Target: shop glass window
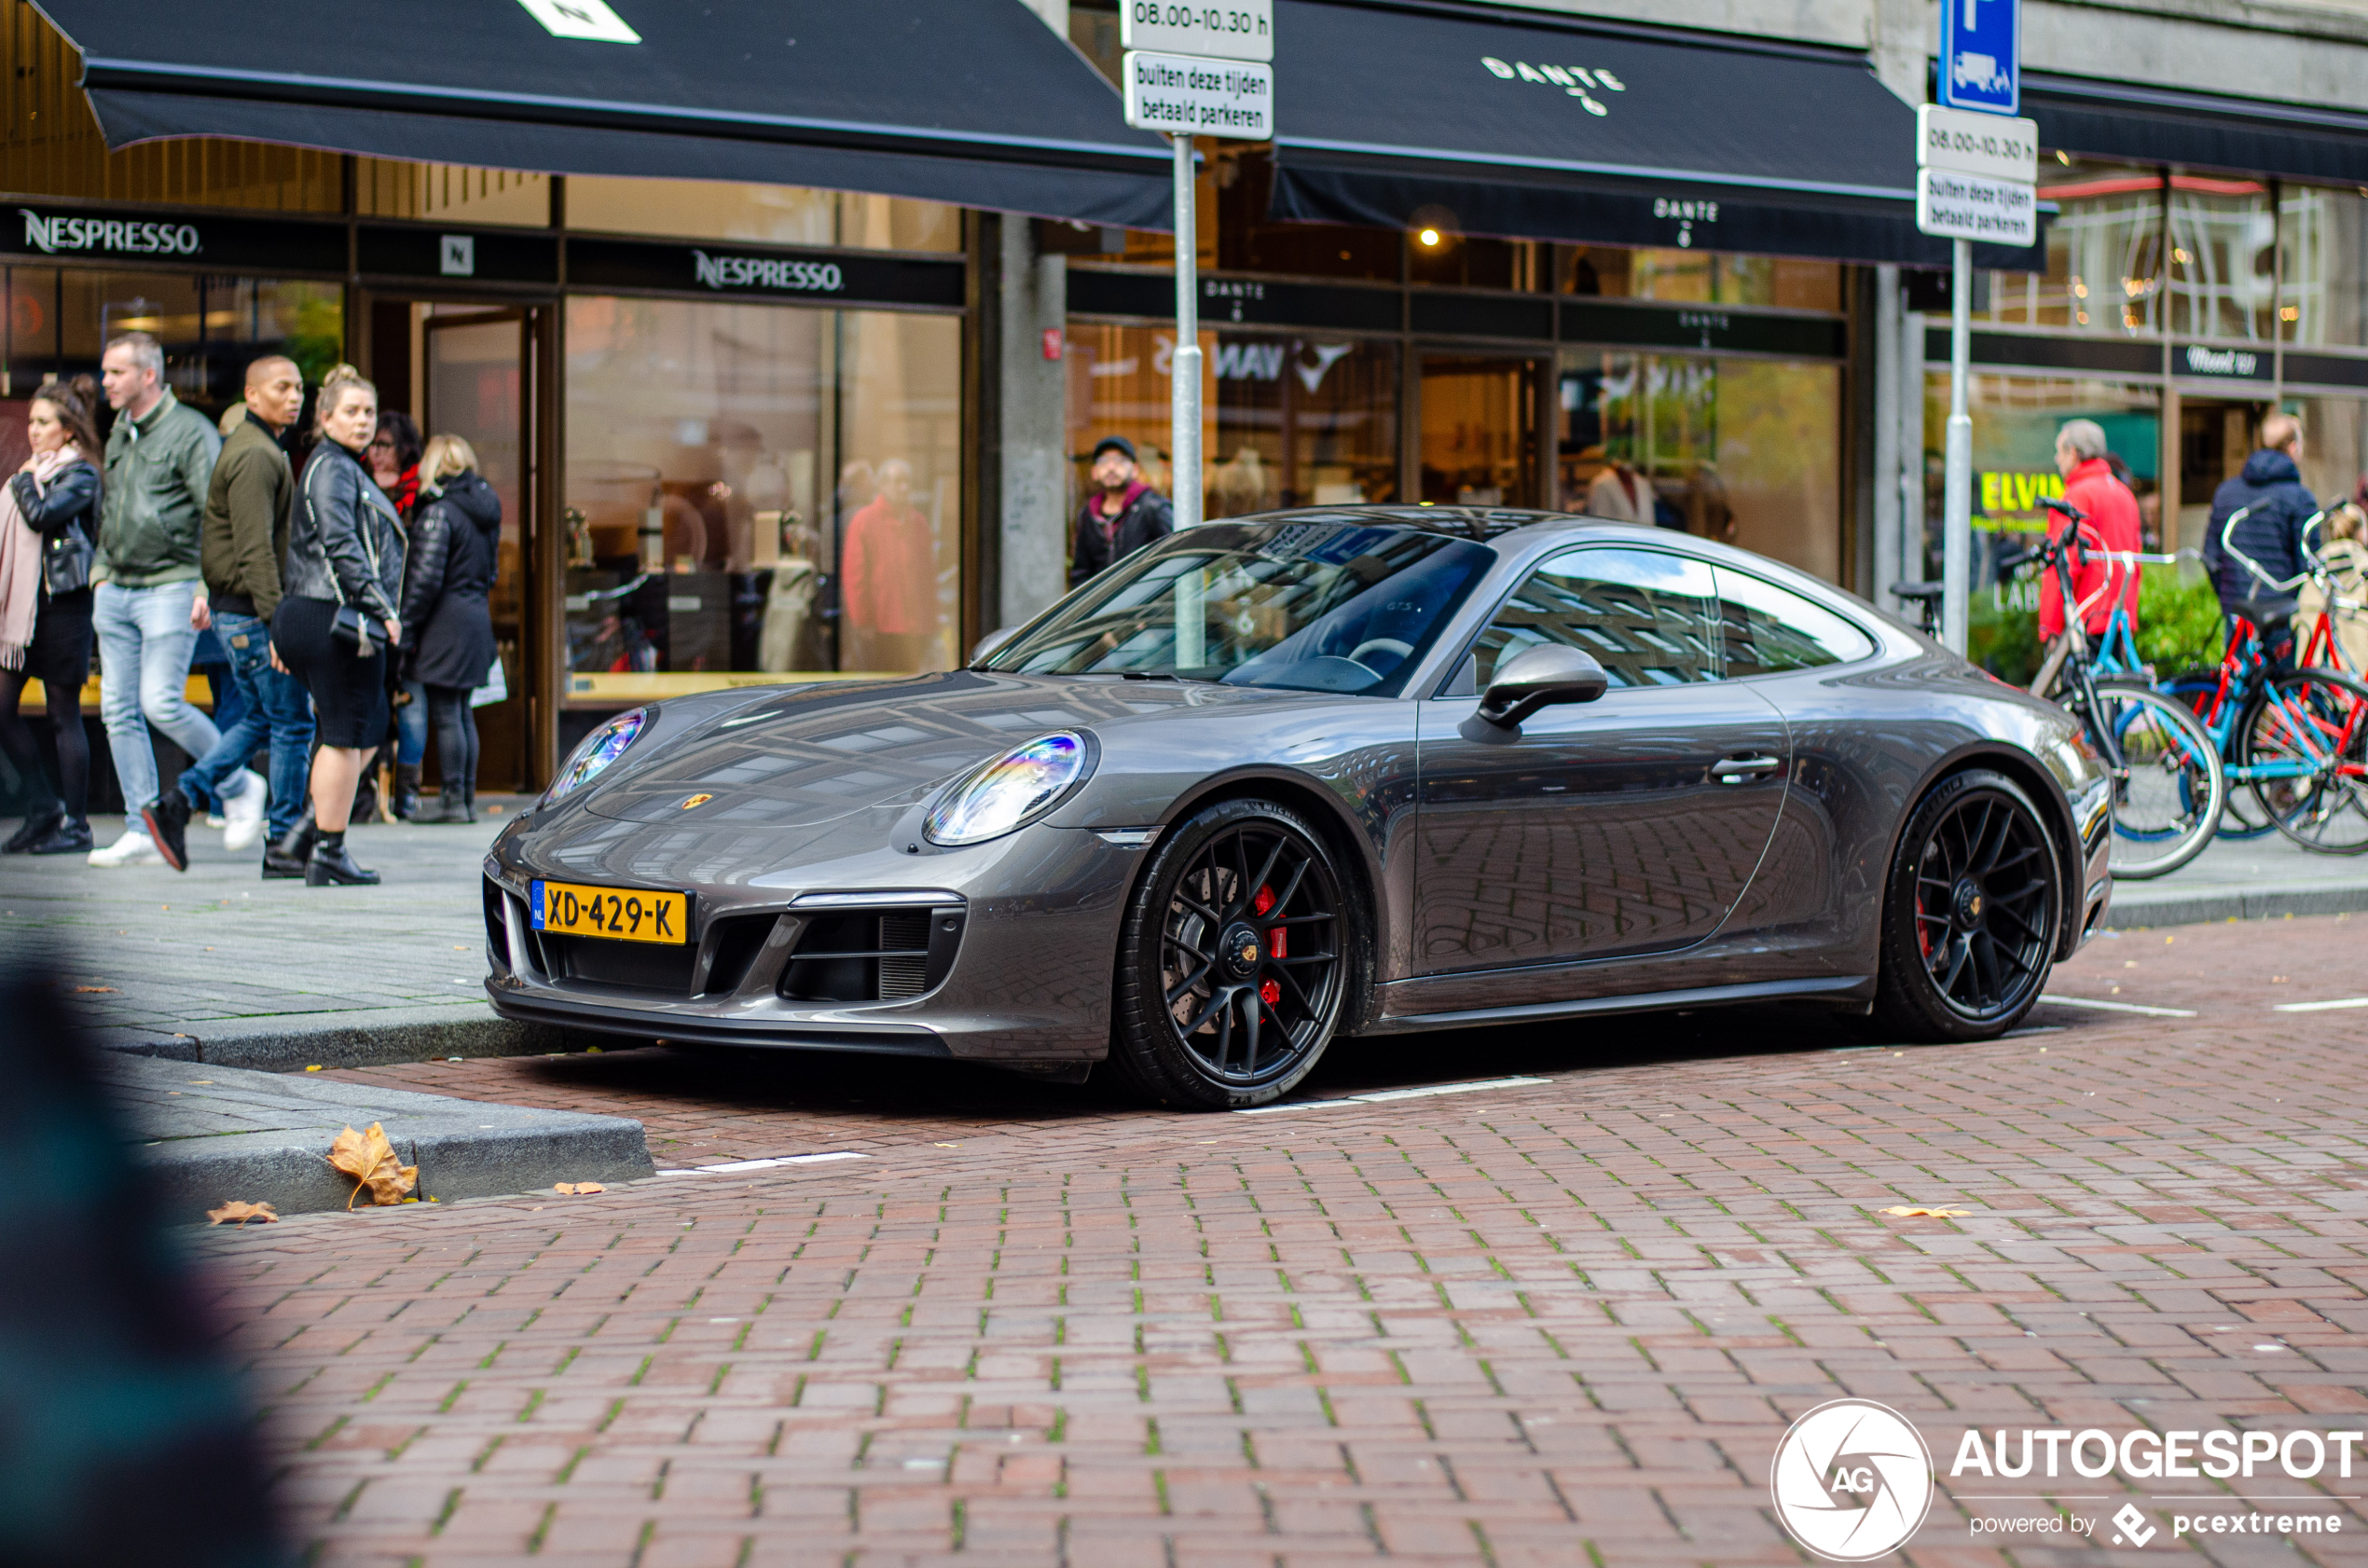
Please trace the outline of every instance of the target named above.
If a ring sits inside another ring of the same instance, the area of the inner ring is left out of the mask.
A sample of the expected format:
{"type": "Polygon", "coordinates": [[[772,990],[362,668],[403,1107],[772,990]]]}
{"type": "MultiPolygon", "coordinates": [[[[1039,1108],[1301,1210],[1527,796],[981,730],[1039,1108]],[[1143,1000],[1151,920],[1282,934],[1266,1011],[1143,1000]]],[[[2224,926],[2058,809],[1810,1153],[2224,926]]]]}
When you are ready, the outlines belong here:
{"type": "Polygon", "coordinates": [[[1551,643],[1582,649],[1601,663],[1613,688],[1631,688],[1703,682],[1719,679],[1719,612],[1711,569],[1703,562],[1658,551],[1591,547],[1560,556],[1541,564],[1500,608],[1474,645],[1473,690],[1484,692],[1501,666],[1528,648],[1551,643]]]}
{"type": "Polygon", "coordinates": [[[1559,371],[1560,460],[1557,474],[1560,509],[1660,526],[1742,545],[1834,582],[1840,575],[1840,378],[1838,365],[1810,363],[1565,350],[1559,371]]]}
{"type": "MultiPolygon", "coordinates": [[[[1407,237],[1396,227],[1266,221],[1273,186],[1273,156],[1265,146],[1217,142],[1212,161],[1216,213],[1216,265],[1219,270],[1356,279],[1397,284],[1407,237]]],[[[1082,13],[1071,7],[1072,27],[1082,13]]],[[[1115,13],[1107,18],[1115,32],[1115,13]]]]}
{"type": "Polygon", "coordinates": [[[1722,566],[1714,568],[1723,614],[1725,674],[1734,679],[1822,667],[1864,658],[1875,651],[1872,640],[1849,621],[1805,598],[1752,575],[1722,566]]]}
{"type": "Polygon", "coordinates": [[[1418,221],[1408,239],[1410,281],[1423,284],[1532,292],[1540,289],[1552,247],[1543,242],[1462,236],[1447,228],[1422,224],[1418,221]]]}
{"type": "Polygon", "coordinates": [[[1696,250],[1627,249],[1605,246],[1561,246],[1556,285],[1559,291],[1575,295],[1838,312],[1841,309],[1840,268],[1838,263],[1785,257],[1735,254],[1696,250]]]}
{"type": "MultiPolygon", "coordinates": [[[[215,417],[241,397],[247,364],[268,353],[285,354],[296,361],[309,381],[317,382],[343,352],[343,295],[338,284],[198,274],[28,267],[0,268],[7,299],[0,394],[23,397],[47,377],[86,372],[96,376],[105,341],[134,329],[157,336],[166,353],[168,381],[179,398],[215,417]]],[[[112,418],[102,408],[103,428],[112,418]]]]}
{"type": "Polygon", "coordinates": [[[2042,156],[2037,197],[2060,210],[2045,229],[2046,262],[2044,272],[1993,274],[1983,319],[2105,335],[2134,336],[2157,334],[2163,329],[2163,174],[2156,169],[2093,162],[2050,152],[2042,156]]]}
{"type": "MultiPolygon", "coordinates": [[[[1205,516],[1213,519],[1295,506],[1349,504],[1396,500],[1398,351],[1394,343],[1289,334],[1202,333],[1205,516]]],[[[1123,435],[1135,445],[1144,476],[1159,492],[1170,495],[1172,329],[1071,323],[1067,341],[1068,451],[1072,461],[1067,516],[1074,518],[1089,492],[1091,447],[1106,435],[1123,435]]]]}
{"type": "Polygon", "coordinates": [[[954,317],[576,296],[567,301],[566,605],[571,697],[627,699],[662,689],[613,678],[752,672],[908,672],[952,668],[958,660],[960,324],[954,317]]]}
{"type": "Polygon", "coordinates": [[[1422,357],[1419,414],[1420,501],[1425,503],[1530,508],[1539,505],[1540,364],[1528,357],[1459,354],[1426,354],[1422,357]]]}
{"type": "Polygon", "coordinates": [[[805,187],[686,180],[571,177],[566,184],[566,219],[570,229],[668,236],[682,239],[948,253],[961,250],[960,210],[944,204],[805,187]]]}
{"type": "Polygon", "coordinates": [[[2201,337],[2267,339],[2274,336],[2276,219],[2266,181],[2174,173],[2169,180],[2169,328],[2174,334],[2201,337]]]}
{"type": "Polygon", "coordinates": [[[2281,185],[2279,202],[2280,276],[2279,296],[2279,335],[2285,341],[2305,345],[2368,346],[2368,189],[2281,185]]]}
{"type": "Polygon", "coordinates": [[[2368,481],[2368,400],[2340,396],[2288,395],[2279,406],[2301,420],[2305,436],[2299,464],[2304,483],[2322,507],[2332,507],[2339,501],[2356,496],[2368,481]]]}
{"type": "MultiPolygon", "coordinates": [[[[2210,494],[2182,494],[2177,524],[2166,536],[2160,484],[2161,391],[2155,386],[2084,378],[1976,373],[1969,378],[1968,400],[1973,427],[1973,544],[1970,653],[1976,662],[2012,683],[2027,684],[2037,671],[2037,580],[2029,573],[1998,585],[1996,561],[2006,551],[2017,551],[2047,527],[2044,498],[2062,493],[2063,481],[2054,463],[2055,436],[2066,420],[2090,419],[2104,430],[2110,454],[2120,461],[2139,503],[2143,548],[2151,554],[2200,546],[2210,494]]],[[[1949,390],[1944,368],[1925,375],[1923,432],[1925,581],[1940,580],[1944,459],[1949,390]]]]}

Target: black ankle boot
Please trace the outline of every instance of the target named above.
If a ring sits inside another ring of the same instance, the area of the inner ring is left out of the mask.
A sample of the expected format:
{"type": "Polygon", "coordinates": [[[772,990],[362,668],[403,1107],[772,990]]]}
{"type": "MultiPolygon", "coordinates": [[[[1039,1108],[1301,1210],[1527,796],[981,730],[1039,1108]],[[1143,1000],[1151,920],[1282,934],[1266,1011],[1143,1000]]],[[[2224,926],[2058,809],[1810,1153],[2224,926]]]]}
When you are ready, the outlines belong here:
{"type": "Polygon", "coordinates": [[[420,764],[398,764],[394,771],[394,787],[393,810],[396,817],[406,820],[418,819],[420,808],[420,764]]]}
{"type": "Polygon", "coordinates": [[[48,836],[67,819],[62,804],[26,815],[20,831],[0,846],[0,853],[13,854],[23,853],[48,836]]]}
{"type": "Polygon", "coordinates": [[[440,824],[463,823],[473,820],[468,808],[464,787],[447,782],[441,790],[439,804],[434,812],[422,820],[440,824]]]}
{"type": "Polygon", "coordinates": [[[312,810],[309,805],[302,815],[280,839],[266,845],[262,874],[265,879],[296,879],[306,877],[316,833],[312,810]]]}
{"type": "Polygon", "coordinates": [[[379,885],[380,873],[359,867],[345,847],[345,832],[321,831],[315,834],[311,856],[304,874],[308,887],[379,885]]]}

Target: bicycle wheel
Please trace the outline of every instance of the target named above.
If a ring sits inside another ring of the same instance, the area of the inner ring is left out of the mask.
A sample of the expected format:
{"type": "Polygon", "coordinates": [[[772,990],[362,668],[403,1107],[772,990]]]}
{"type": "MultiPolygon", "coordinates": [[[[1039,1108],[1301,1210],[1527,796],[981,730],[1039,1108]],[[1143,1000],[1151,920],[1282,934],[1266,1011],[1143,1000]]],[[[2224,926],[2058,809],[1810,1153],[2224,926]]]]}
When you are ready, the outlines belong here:
{"type": "Polygon", "coordinates": [[[2244,722],[2241,761],[2258,773],[2250,782],[2255,798],[2281,832],[2308,849],[2348,856],[2368,853],[2368,684],[2347,676],[2314,667],[2272,679],[2244,722]]]}
{"type": "Polygon", "coordinates": [[[2116,782],[2113,809],[2112,872],[2116,878],[2145,880],[2164,875],[2188,863],[2209,845],[2221,824],[2228,794],[2225,770],[2209,733],[2184,704],[2137,681],[2098,681],[2099,722],[2117,737],[2127,775],[2116,782]]]}
{"type": "MultiPolygon", "coordinates": [[[[2217,835],[2222,838],[2241,841],[2261,837],[2275,831],[2275,823],[2248,790],[2232,787],[2226,792],[2225,806],[2217,835]]],[[[2161,683],[2159,689],[2177,699],[2201,721],[2218,695],[2220,676],[2217,668],[2186,671],[2161,683]]],[[[2221,753],[2224,764],[2234,764],[2241,733],[2233,725],[2229,732],[2229,748],[2221,753]]]]}

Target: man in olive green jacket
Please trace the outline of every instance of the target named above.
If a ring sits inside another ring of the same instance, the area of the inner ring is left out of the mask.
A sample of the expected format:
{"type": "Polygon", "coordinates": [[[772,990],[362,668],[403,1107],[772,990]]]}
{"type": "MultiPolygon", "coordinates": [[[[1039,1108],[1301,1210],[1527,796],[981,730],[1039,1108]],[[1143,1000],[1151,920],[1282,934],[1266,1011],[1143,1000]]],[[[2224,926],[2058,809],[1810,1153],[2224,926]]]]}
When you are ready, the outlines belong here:
{"type": "MultiPolygon", "coordinates": [[[[182,775],[189,811],[165,791],[162,809],[172,821],[158,824],[168,838],[182,831],[202,791],[224,794],[227,805],[243,805],[246,791],[237,776],[268,737],[269,756],[269,837],[276,842],[291,832],[304,808],[314,726],[308,695],[297,678],[272,666],[269,623],[282,597],[281,572],[296,491],[292,466],[280,440],[297,419],[305,394],[299,368],[284,355],[268,355],[248,367],[242,410],[236,412],[213,471],[202,521],[201,563],[213,627],[229,657],[230,680],[241,701],[238,718],[223,729],[218,746],[182,775]]],[[[263,833],[265,823],[241,816],[226,832],[225,847],[243,850],[263,833]]],[[[274,875],[268,854],[265,875],[274,875]]]]}
{"type": "Polygon", "coordinates": [[[103,867],[162,863],[185,870],[183,860],[161,847],[153,817],[158,799],[158,777],[147,726],[153,724],[192,758],[204,758],[220,737],[211,719],[186,700],[186,684],[196,634],[211,623],[200,565],[200,523],[219,439],[210,420],[179,403],[163,380],[163,353],[154,337],[135,331],[111,340],[101,360],[105,396],[117,416],[106,445],[92,626],[102,662],[102,716],[130,821],[121,840],[90,853],[90,864],[103,867]]]}

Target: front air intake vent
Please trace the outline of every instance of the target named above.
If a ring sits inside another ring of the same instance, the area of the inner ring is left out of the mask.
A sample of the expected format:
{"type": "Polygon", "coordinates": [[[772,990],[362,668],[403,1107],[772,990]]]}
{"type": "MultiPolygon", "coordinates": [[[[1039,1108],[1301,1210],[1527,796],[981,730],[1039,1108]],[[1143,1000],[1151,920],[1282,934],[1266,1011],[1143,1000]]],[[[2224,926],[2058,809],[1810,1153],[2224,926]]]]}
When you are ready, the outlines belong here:
{"type": "Polygon", "coordinates": [[[918,997],[941,984],[951,967],[964,924],[964,910],[958,906],[875,909],[814,917],[800,936],[783,973],[779,992],[789,1000],[842,1003],[905,1000],[918,997]]]}

